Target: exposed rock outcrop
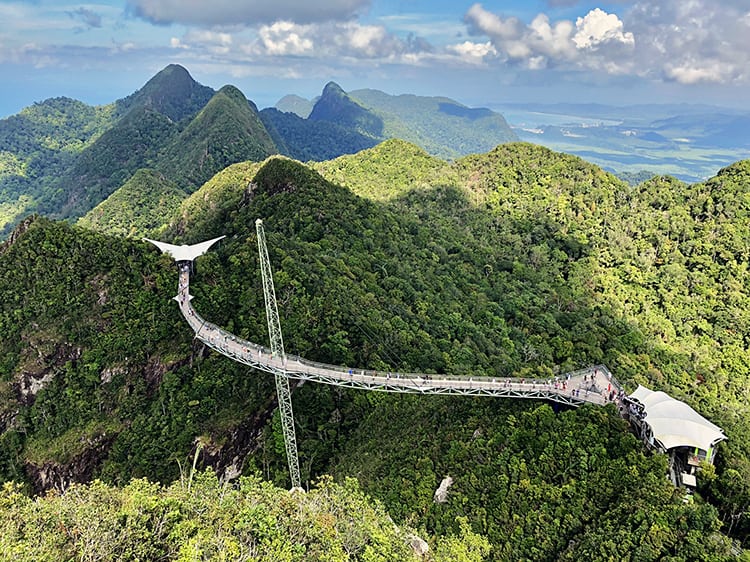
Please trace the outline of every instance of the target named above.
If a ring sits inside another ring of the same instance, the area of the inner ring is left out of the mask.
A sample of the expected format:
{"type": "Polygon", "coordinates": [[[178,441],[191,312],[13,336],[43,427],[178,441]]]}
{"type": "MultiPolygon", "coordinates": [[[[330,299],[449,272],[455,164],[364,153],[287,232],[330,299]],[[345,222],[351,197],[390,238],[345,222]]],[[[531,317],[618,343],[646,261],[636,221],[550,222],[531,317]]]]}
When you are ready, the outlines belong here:
{"type": "Polygon", "coordinates": [[[453,480],[451,476],[446,476],[441,482],[434,494],[434,503],[445,503],[447,500],[448,490],[452,484],[453,480]]]}

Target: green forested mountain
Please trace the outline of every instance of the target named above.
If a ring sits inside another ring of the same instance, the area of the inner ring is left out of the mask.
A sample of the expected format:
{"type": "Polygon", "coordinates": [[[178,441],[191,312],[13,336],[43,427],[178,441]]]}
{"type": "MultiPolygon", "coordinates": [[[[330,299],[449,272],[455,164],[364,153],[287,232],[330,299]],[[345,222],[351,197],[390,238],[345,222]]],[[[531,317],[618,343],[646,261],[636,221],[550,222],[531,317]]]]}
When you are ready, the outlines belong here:
{"type": "Polygon", "coordinates": [[[469,108],[448,98],[419,96],[407,94],[395,96],[376,90],[364,89],[350,92],[351,97],[383,120],[383,137],[402,139],[416,144],[424,148],[429,153],[442,158],[453,159],[469,154],[486,152],[501,143],[519,140],[501,114],[485,108],[469,108]]]}
{"type": "MultiPolygon", "coordinates": [[[[672,393],[723,427],[730,439],[719,446],[717,467],[700,475],[699,492],[689,501],[666,480],[666,458],[648,453],[611,406],[557,412],[548,404],[483,398],[392,396],[304,383],[293,392],[303,482],[309,485],[321,474],[356,477],[363,491],[382,503],[394,521],[426,537],[459,535],[464,514],[473,531],[491,542],[490,560],[732,560],[728,534],[742,543],[750,531],[750,449],[746,392],[750,385],[750,293],[748,229],[750,162],[738,162],[703,184],[689,185],[660,176],[634,188],[580,159],[526,144],[510,144],[448,164],[403,141],[390,141],[358,154],[309,167],[283,157],[231,166],[196,191],[165,222],[164,239],[186,244],[224,233],[228,237],[196,262],[191,291],[200,314],[249,340],[267,342],[254,223],[261,216],[266,226],[286,349],[314,360],[388,370],[541,378],[589,364],[605,363],[631,391],[638,382],[672,393]],[[432,495],[445,476],[454,479],[445,503],[434,503],[432,495]]],[[[196,343],[173,302],[178,273],[169,259],[147,245],[37,218],[26,221],[0,250],[0,475],[38,491],[96,478],[123,486],[134,476],[168,483],[179,478],[198,450],[198,467],[212,466],[220,474],[255,474],[284,486],[287,478],[272,378],[237,365],[196,343]]],[[[14,495],[14,509],[32,509],[14,495]]],[[[230,516],[215,506],[216,520],[230,516]]]]}
{"type": "Polygon", "coordinates": [[[285,113],[293,113],[306,120],[312,110],[317,99],[312,100],[308,100],[297,95],[289,94],[282,97],[274,106],[275,109],[285,113]]]}
{"type": "Polygon", "coordinates": [[[264,122],[281,153],[301,161],[323,161],[332,159],[343,154],[352,154],[372,147],[384,139],[382,120],[352,99],[335,82],[330,82],[325,87],[322,94],[311,108],[308,116],[304,118],[293,112],[284,112],[274,108],[264,109],[261,113],[264,122]]]}
{"type": "Polygon", "coordinates": [[[449,98],[408,95],[393,96],[377,90],[357,90],[346,94],[337,83],[331,82],[324,89],[321,95],[308,110],[300,97],[287,96],[278,101],[275,109],[264,109],[262,114],[269,131],[275,127],[279,132],[277,143],[281,152],[299,160],[327,160],[342,154],[354,153],[386,139],[401,139],[418,145],[432,155],[451,160],[469,154],[486,152],[501,143],[518,140],[501,114],[482,108],[469,108],[449,98]],[[317,131],[317,142],[311,143],[312,137],[306,134],[298,134],[299,130],[317,131]],[[342,131],[348,131],[350,136],[358,135],[351,139],[342,138],[342,131]],[[360,146],[355,150],[346,150],[346,146],[360,146]],[[307,144],[299,145],[299,140],[306,140],[307,144]],[[325,137],[330,137],[329,141],[321,143],[325,137]],[[320,154],[327,158],[316,158],[320,154]]]}
{"type": "Polygon", "coordinates": [[[190,123],[164,148],[159,158],[158,167],[177,182],[188,192],[192,192],[221,170],[231,164],[248,160],[259,161],[278,151],[261,121],[256,107],[234,86],[226,86],[218,91],[190,123]]]}
{"type": "Polygon", "coordinates": [[[428,155],[424,150],[413,144],[400,140],[385,141],[372,149],[353,155],[347,155],[328,161],[311,164],[315,170],[333,183],[343,186],[364,197],[374,200],[393,200],[405,195],[412,191],[430,189],[442,183],[455,182],[453,171],[448,163],[436,157],[428,155]]]}
{"type": "Polygon", "coordinates": [[[175,124],[166,116],[148,107],[136,107],[118,121],[91,144],[82,150],[73,163],[59,178],[49,178],[46,187],[37,200],[36,210],[60,218],[79,217],[105,199],[131,177],[138,169],[150,166],[160,147],[168,142],[175,133],[175,124]]]}
{"type": "Polygon", "coordinates": [[[280,153],[302,161],[325,161],[344,154],[354,153],[375,146],[380,140],[330,121],[313,121],[304,119],[293,113],[285,113],[273,108],[267,108],[259,112],[266,128],[276,144],[280,153]]]}
{"type": "Polygon", "coordinates": [[[312,121],[326,121],[336,123],[346,128],[377,139],[383,138],[384,130],[383,120],[378,116],[368,111],[343,91],[340,86],[333,82],[329,82],[324,88],[321,96],[314,106],[308,118],[312,121]]]}
{"type": "Polygon", "coordinates": [[[162,174],[142,167],[135,174],[110,196],[80,219],[77,223],[82,227],[102,233],[130,237],[141,235],[157,236],[168,218],[176,213],[187,196],[184,191],[162,174]]]}
{"type": "Polygon", "coordinates": [[[166,216],[164,224],[170,224],[170,235],[180,240],[185,239],[189,242],[197,242],[207,238],[217,237],[223,235],[225,228],[222,221],[240,205],[251,191],[254,177],[262,163],[256,162],[241,162],[228,167],[221,171],[198,190],[187,197],[174,214],[166,216]]]}
{"type": "Polygon", "coordinates": [[[187,193],[192,192],[216,173],[230,164],[251,159],[260,160],[277,151],[260,120],[256,108],[234,87],[226,86],[212,96],[198,112],[195,108],[195,89],[199,86],[191,80],[187,83],[182,79],[185,73],[177,73],[169,67],[142,88],[150,94],[146,98],[136,93],[132,101],[122,105],[128,109],[124,116],[80,155],[73,166],[56,186],[64,201],[55,200],[42,210],[65,217],[78,216],[105,199],[141,168],[150,167],[161,171],[187,193]],[[187,116],[180,122],[174,121],[170,115],[177,116],[186,112],[187,116]],[[178,79],[177,88],[171,81],[176,73],[178,79]],[[160,103],[152,101],[156,97],[160,103]]]}
{"type": "Polygon", "coordinates": [[[413,111],[384,113],[367,109],[332,82],[327,85],[306,119],[270,108],[262,112],[235,87],[226,85],[217,92],[194,81],[186,69],[174,64],[165,67],[136,92],[107,106],[95,107],[64,98],[52,99],[33,106],[14,116],[0,121],[0,239],[8,235],[16,223],[32,211],[56,219],[74,219],[84,215],[124,185],[141,168],[160,171],[188,195],[228,165],[249,160],[260,161],[272,154],[280,153],[302,161],[323,161],[370,148],[386,138],[403,135],[414,126],[424,132],[413,140],[433,153],[459,155],[479,147],[483,151],[491,146],[467,144],[462,135],[469,129],[483,138],[494,135],[492,146],[509,139],[497,125],[503,117],[476,118],[475,111],[445,99],[438,108],[433,102],[413,111]]]}
{"type": "Polygon", "coordinates": [[[137,107],[148,108],[165,116],[175,123],[194,117],[216,93],[212,88],[197,83],[185,68],[176,64],[170,64],[154,76],[140,89],[129,96],[116,102],[116,110],[119,115],[125,115],[137,107]]]}
{"type": "Polygon", "coordinates": [[[53,178],[60,176],[74,161],[78,153],[113,123],[114,106],[106,106],[95,108],[69,98],[55,98],[30,106],[17,115],[0,121],[0,230],[35,206],[35,201],[44,194],[44,186],[53,178]]]}

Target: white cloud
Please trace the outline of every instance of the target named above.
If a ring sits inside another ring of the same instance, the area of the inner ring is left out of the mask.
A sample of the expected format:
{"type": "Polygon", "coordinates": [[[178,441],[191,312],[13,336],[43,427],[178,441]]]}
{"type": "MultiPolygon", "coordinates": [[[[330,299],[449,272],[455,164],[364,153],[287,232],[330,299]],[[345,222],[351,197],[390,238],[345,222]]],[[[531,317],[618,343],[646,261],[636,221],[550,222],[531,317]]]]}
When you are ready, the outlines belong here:
{"type": "Polygon", "coordinates": [[[203,44],[207,44],[217,46],[227,47],[231,45],[233,40],[231,34],[223,32],[217,32],[205,30],[192,30],[186,34],[185,39],[189,42],[199,42],[203,44]]]}
{"type": "Polygon", "coordinates": [[[563,19],[551,26],[548,17],[544,14],[538,14],[529,26],[525,39],[533,51],[550,59],[571,60],[576,57],[576,49],[571,37],[574,28],[572,22],[563,19]]]}
{"type": "Polygon", "coordinates": [[[236,46],[232,51],[233,55],[245,59],[259,60],[265,57],[300,57],[325,60],[342,59],[352,62],[359,59],[368,60],[393,60],[409,52],[430,51],[432,46],[422,41],[404,41],[391,34],[382,26],[362,25],[355,22],[330,22],[318,24],[299,24],[288,21],[279,21],[272,24],[260,26],[257,32],[249,32],[233,37],[227,34],[218,34],[206,31],[198,32],[190,32],[180,39],[172,39],[171,45],[176,48],[189,48],[195,51],[208,50],[220,44],[225,47],[236,46]],[[229,37],[226,41],[218,42],[216,37],[229,37]]]}
{"type": "Polygon", "coordinates": [[[715,0],[637,0],[618,15],[596,8],[576,18],[575,22],[565,20],[551,21],[546,14],[538,14],[529,24],[489,12],[478,3],[470,7],[464,18],[470,33],[488,37],[498,54],[498,59],[530,69],[558,68],[596,71],[607,74],[630,75],[685,84],[742,82],[750,80],[750,14],[747,0],[725,0],[718,4],[715,0]]]}
{"type": "Polygon", "coordinates": [[[750,23],[747,0],[724,0],[720,3],[710,0],[662,0],[658,2],[651,0],[638,2],[624,17],[626,25],[631,27],[637,38],[636,57],[647,66],[651,75],[684,84],[741,82],[750,79],[750,23]]]}
{"type": "Polygon", "coordinates": [[[632,32],[623,32],[623,23],[615,14],[609,14],[598,8],[596,8],[588,13],[584,18],[577,18],[576,25],[577,32],[573,37],[573,41],[578,48],[588,48],[595,49],[601,44],[609,42],[622,43],[628,45],[634,45],[634,37],[632,32]]]}
{"type": "Polygon", "coordinates": [[[683,63],[678,65],[667,63],[664,68],[665,76],[670,79],[685,84],[695,84],[701,82],[720,82],[723,78],[723,73],[730,69],[722,69],[720,65],[716,65],[702,66],[698,64],[683,63]]]}
{"type": "Polygon", "coordinates": [[[287,56],[291,55],[298,56],[307,54],[312,56],[315,45],[313,35],[313,27],[309,25],[299,25],[284,21],[277,22],[269,26],[263,26],[259,31],[260,40],[258,46],[266,54],[272,56],[287,56]]]}
{"type": "Polygon", "coordinates": [[[321,0],[302,2],[295,0],[155,0],[127,0],[128,9],[138,17],[157,24],[170,24],[177,23],[202,27],[225,26],[251,26],[263,23],[271,23],[281,20],[302,23],[319,22],[351,19],[369,6],[370,0],[321,0]]]}
{"type": "Polygon", "coordinates": [[[486,10],[478,3],[471,6],[465,15],[464,20],[470,27],[473,32],[478,33],[485,34],[497,40],[506,40],[515,39],[521,36],[523,26],[517,18],[509,18],[504,20],[500,17],[486,10]]]}
{"type": "Polygon", "coordinates": [[[586,68],[606,68],[598,51],[605,46],[608,55],[614,54],[613,49],[629,49],[634,43],[633,32],[625,32],[623,22],[614,14],[609,14],[598,8],[577,19],[575,23],[567,19],[551,22],[547,14],[539,13],[527,26],[514,18],[505,19],[484,9],[481,4],[474,4],[467,12],[464,19],[472,33],[488,36],[496,49],[505,60],[523,65],[531,69],[539,69],[566,64],[586,68]]]}
{"type": "Polygon", "coordinates": [[[483,57],[489,54],[497,54],[497,52],[493,45],[489,41],[485,43],[477,43],[466,41],[465,42],[447,47],[448,49],[464,56],[477,57],[483,57]]]}
{"type": "Polygon", "coordinates": [[[479,43],[468,41],[461,43],[447,46],[446,51],[455,53],[462,60],[470,64],[476,64],[484,62],[485,57],[497,55],[497,51],[491,42],[479,43]]]}

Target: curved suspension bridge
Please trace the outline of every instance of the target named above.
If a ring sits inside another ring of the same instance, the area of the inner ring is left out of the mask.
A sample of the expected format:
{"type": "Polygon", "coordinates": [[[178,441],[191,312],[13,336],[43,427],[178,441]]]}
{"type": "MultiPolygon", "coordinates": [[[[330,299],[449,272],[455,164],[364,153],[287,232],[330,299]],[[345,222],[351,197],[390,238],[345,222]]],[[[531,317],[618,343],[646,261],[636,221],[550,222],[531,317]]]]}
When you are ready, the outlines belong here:
{"type": "Polygon", "coordinates": [[[271,348],[245,340],[202,318],[192,305],[192,296],[189,291],[191,263],[222,237],[191,246],[177,246],[147,239],[175,259],[179,267],[179,285],[176,299],[183,315],[199,340],[218,352],[238,362],[275,376],[293,488],[300,486],[295,434],[288,380],[293,379],[375,391],[416,394],[488,396],[514,398],[541,399],[573,406],[579,406],[586,403],[605,405],[621,392],[621,386],[604,365],[593,366],[545,379],[535,379],[477,376],[455,376],[439,374],[391,372],[318,363],[284,351],[273,284],[262,223],[259,218],[256,223],[271,348]]]}
{"type": "Polygon", "coordinates": [[[456,376],[414,373],[388,372],[318,363],[293,354],[276,355],[270,348],[242,339],[212,323],[206,321],[198,314],[191,304],[192,297],[189,293],[189,265],[180,265],[180,291],[176,298],[182,313],[195,333],[195,337],[223,355],[259,370],[274,374],[281,372],[288,378],[310,381],[332,385],[370,390],[401,393],[461,395],[479,395],[514,398],[536,398],[576,406],[586,403],[602,405],[609,401],[608,392],[618,392],[620,387],[604,365],[589,367],[549,379],[538,379],[456,376]]]}

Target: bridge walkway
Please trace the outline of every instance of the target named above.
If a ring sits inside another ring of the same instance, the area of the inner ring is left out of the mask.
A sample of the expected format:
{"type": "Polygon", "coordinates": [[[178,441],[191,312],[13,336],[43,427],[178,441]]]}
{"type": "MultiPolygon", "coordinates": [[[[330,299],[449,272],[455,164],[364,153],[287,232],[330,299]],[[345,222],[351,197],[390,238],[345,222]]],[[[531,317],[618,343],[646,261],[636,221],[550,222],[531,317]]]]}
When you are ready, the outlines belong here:
{"type": "Polygon", "coordinates": [[[475,377],[414,373],[387,372],[317,363],[296,355],[274,356],[269,348],[240,338],[201,317],[191,304],[192,297],[189,292],[190,274],[190,261],[179,261],[179,292],[175,298],[183,315],[195,333],[195,337],[221,354],[259,370],[295,379],[345,387],[388,392],[419,394],[474,395],[516,398],[542,399],[574,406],[579,406],[586,403],[604,405],[610,401],[610,396],[617,396],[622,387],[605,366],[598,365],[567,373],[550,380],[479,376],[475,377]]]}

